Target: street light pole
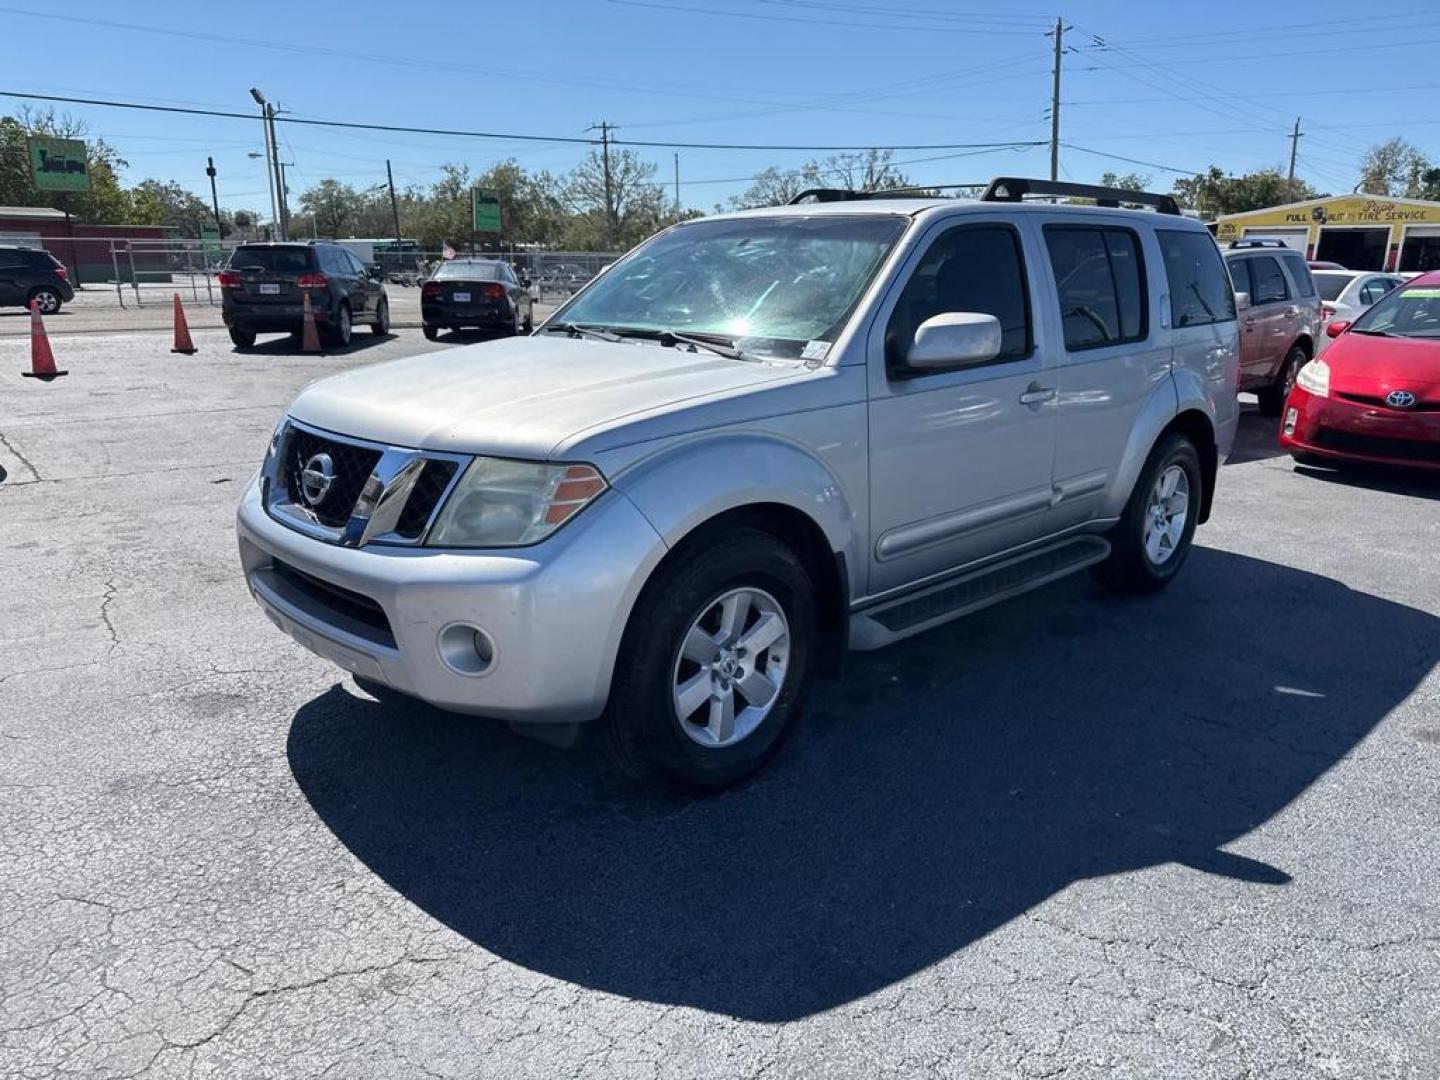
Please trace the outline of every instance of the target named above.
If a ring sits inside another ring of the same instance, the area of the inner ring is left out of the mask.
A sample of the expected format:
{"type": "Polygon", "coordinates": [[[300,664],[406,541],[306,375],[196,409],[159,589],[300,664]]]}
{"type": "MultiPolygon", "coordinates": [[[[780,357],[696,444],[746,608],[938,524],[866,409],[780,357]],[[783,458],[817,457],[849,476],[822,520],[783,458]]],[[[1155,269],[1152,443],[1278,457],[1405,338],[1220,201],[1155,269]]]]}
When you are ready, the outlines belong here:
{"type": "Polygon", "coordinates": [[[272,227],[272,238],[277,225],[279,216],[276,198],[275,175],[273,164],[274,155],[271,140],[271,128],[268,104],[264,94],[257,88],[251,87],[250,92],[253,100],[261,107],[262,127],[264,134],[266,169],[269,186],[272,227]]]}
{"type": "Polygon", "coordinates": [[[275,127],[275,117],[278,111],[273,104],[267,104],[266,108],[269,131],[269,140],[273,157],[279,219],[279,239],[283,241],[288,240],[289,221],[288,204],[288,193],[286,187],[284,166],[279,157],[278,140],[275,127]]]}

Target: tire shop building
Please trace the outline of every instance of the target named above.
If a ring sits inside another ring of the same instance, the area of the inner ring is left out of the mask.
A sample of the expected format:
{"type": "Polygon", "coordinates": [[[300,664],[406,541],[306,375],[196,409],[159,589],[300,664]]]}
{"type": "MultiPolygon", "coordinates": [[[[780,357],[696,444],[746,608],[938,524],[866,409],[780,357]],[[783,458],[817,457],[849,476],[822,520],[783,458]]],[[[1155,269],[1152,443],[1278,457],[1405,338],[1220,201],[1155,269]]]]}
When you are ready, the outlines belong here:
{"type": "Polygon", "coordinates": [[[1215,237],[1222,247],[1241,238],[1277,239],[1310,259],[1336,262],[1349,270],[1415,272],[1440,269],[1440,202],[1366,195],[1348,195],[1315,199],[1219,217],[1215,223],[1215,237]]]}

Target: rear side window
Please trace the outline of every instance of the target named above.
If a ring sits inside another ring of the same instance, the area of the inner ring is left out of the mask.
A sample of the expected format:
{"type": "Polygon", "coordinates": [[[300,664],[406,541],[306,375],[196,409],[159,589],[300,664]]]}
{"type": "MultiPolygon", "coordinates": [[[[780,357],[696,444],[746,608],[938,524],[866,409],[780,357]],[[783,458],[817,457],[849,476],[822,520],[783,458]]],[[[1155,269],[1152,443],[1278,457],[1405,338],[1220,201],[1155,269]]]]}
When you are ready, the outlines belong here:
{"type": "Polygon", "coordinates": [[[1304,259],[1297,254],[1285,254],[1282,258],[1298,290],[1300,297],[1312,297],[1316,295],[1316,291],[1309,268],[1304,259]]]}
{"type": "Polygon", "coordinates": [[[997,362],[1027,356],[1032,350],[1029,297],[1019,239],[1014,230],[1002,225],[957,226],[940,236],[929,248],[908,281],[888,324],[886,338],[887,362],[893,367],[901,366],[917,329],[926,320],[940,313],[965,312],[989,314],[997,317],[1002,329],[1002,347],[997,362]]]}
{"type": "Polygon", "coordinates": [[[1128,229],[1091,227],[1046,226],[1044,231],[1060,302],[1066,347],[1072,351],[1143,339],[1146,334],[1143,271],[1137,236],[1128,229]]]}
{"type": "Polygon", "coordinates": [[[228,268],[235,270],[252,270],[280,274],[297,274],[312,270],[312,249],[296,247],[239,247],[233,253],[228,268]]]}
{"type": "MultiPolygon", "coordinates": [[[[1176,328],[1234,320],[1235,316],[1234,293],[1219,251],[1208,233],[1174,230],[1156,230],[1156,236],[1160,243],[1169,289],[1171,324],[1176,328]]],[[[1230,263],[1232,271],[1236,270],[1237,261],[1230,263]]]]}
{"type": "Polygon", "coordinates": [[[0,248],[0,267],[14,267],[26,265],[26,257],[24,253],[14,249],[6,249],[0,248]]]}
{"type": "Polygon", "coordinates": [[[1364,304],[1371,304],[1377,302],[1394,287],[1394,283],[1391,279],[1376,278],[1371,280],[1361,289],[1361,299],[1364,304]]]}
{"type": "Polygon", "coordinates": [[[1227,260],[1226,266],[1232,282],[1234,291],[1248,293],[1252,292],[1252,283],[1247,260],[1239,259],[1227,260]]]}
{"type": "Polygon", "coordinates": [[[1283,273],[1274,258],[1267,256],[1249,260],[1253,287],[1251,297],[1253,303],[1258,305],[1283,301],[1289,299],[1289,289],[1283,273]]]}

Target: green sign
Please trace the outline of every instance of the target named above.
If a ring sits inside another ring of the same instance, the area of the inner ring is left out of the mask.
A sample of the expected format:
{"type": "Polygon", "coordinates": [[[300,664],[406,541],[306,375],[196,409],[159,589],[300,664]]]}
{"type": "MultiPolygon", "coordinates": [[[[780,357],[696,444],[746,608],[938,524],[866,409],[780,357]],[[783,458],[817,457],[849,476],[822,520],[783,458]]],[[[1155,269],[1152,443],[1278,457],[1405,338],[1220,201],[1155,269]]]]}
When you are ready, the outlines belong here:
{"type": "Polygon", "coordinates": [[[495,191],[476,188],[472,190],[472,230],[477,233],[499,233],[501,229],[501,206],[499,194],[495,191]]]}
{"type": "Polygon", "coordinates": [[[212,225],[201,225],[200,236],[204,252],[209,259],[218,259],[222,252],[221,235],[217,227],[212,225]]]}
{"type": "Polygon", "coordinates": [[[87,149],[84,141],[35,136],[26,140],[31,173],[35,188],[40,191],[87,192],[91,190],[87,149]]]}

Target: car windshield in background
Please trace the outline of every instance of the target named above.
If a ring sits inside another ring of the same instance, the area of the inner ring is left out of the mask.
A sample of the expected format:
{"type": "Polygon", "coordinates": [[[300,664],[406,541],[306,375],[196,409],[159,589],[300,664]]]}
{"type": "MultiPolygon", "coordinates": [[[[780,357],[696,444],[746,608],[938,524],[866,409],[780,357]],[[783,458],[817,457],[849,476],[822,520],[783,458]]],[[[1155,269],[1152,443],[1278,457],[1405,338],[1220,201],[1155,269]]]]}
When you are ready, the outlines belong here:
{"type": "Polygon", "coordinates": [[[1382,335],[1421,338],[1440,338],[1440,286],[1434,287],[1417,287],[1398,290],[1387,295],[1355,320],[1353,328],[1356,332],[1382,335]]]}
{"type": "Polygon", "coordinates": [[[616,265],[555,317],[560,323],[657,333],[668,331],[723,338],[749,353],[789,358],[815,356],[833,340],[909,220],[898,215],[843,215],[721,219],[679,226],[658,237],[635,254],[616,265]]]}
{"type": "Polygon", "coordinates": [[[492,262],[464,261],[450,261],[442,263],[432,276],[436,280],[452,280],[495,281],[500,280],[499,264],[492,262]]]}
{"type": "Polygon", "coordinates": [[[1312,275],[1322,300],[1327,301],[1335,301],[1353,279],[1351,274],[1321,271],[1312,271],[1312,275]]]}
{"type": "Polygon", "coordinates": [[[303,273],[312,269],[313,250],[305,247],[240,247],[233,252],[229,265],[230,269],[238,271],[251,270],[283,274],[294,274],[303,273]]]}

